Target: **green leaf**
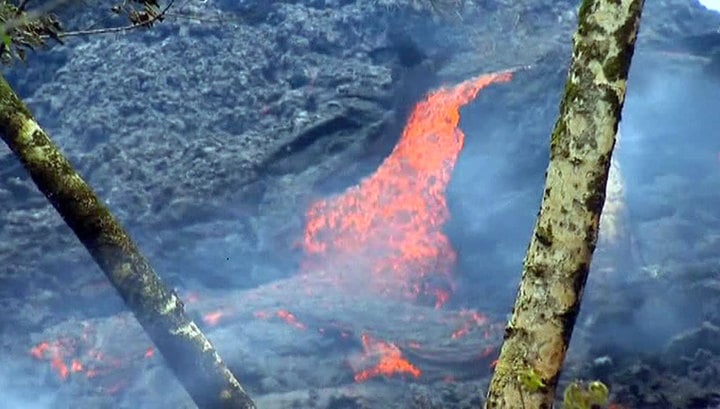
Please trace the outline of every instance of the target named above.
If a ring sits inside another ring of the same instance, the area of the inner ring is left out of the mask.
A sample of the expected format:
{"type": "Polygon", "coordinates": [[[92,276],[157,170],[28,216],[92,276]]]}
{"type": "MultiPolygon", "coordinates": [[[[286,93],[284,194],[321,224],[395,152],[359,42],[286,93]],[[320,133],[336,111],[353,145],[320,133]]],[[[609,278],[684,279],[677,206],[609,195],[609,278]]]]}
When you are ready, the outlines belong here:
{"type": "Polygon", "coordinates": [[[4,32],[2,34],[2,42],[7,50],[9,50],[12,44],[12,38],[8,33],[4,32]]]}
{"type": "Polygon", "coordinates": [[[530,392],[536,392],[542,388],[546,386],[541,376],[536,372],[534,368],[527,368],[519,372],[517,378],[520,383],[530,392]]]}

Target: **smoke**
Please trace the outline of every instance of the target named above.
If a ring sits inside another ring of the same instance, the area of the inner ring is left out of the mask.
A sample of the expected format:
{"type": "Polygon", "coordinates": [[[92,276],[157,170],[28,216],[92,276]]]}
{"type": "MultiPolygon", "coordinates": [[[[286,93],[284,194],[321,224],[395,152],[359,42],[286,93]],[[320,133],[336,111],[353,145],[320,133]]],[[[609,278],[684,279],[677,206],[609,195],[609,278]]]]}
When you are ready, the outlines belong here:
{"type": "Polygon", "coordinates": [[[633,247],[633,268],[614,278],[605,292],[591,280],[586,293],[595,301],[584,305],[580,322],[587,323],[593,334],[592,344],[615,350],[646,352],[659,351],[666,347],[668,340],[681,331],[699,325],[706,317],[703,297],[694,296],[691,282],[711,272],[719,260],[715,254],[718,220],[709,209],[718,208],[720,187],[720,122],[714,109],[720,90],[718,80],[703,70],[702,64],[682,60],[675,64],[667,57],[639,53],[634,60],[628,83],[628,93],[620,128],[621,138],[614,155],[621,167],[625,186],[625,202],[629,212],[628,229],[633,247]]]}
{"type": "Polygon", "coordinates": [[[2,407],[10,409],[18,408],[29,409],[44,409],[57,407],[52,389],[40,382],[31,382],[32,379],[37,378],[32,376],[28,366],[23,365],[18,361],[4,357],[2,366],[0,366],[0,398],[2,407]]]}
{"type": "Polygon", "coordinates": [[[461,128],[467,133],[466,143],[454,172],[447,194],[451,217],[445,228],[458,255],[456,274],[458,281],[457,295],[451,300],[457,306],[466,306],[488,312],[506,313],[510,310],[520,278],[522,262],[539,206],[544,182],[544,173],[548,162],[547,143],[557,114],[562,78],[543,76],[547,82],[546,90],[558,90],[540,94],[526,91],[528,76],[519,72],[515,81],[500,87],[490,87],[470,106],[462,112],[461,128]]]}
{"type": "MultiPolygon", "coordinates": [[[[670,64],[669,57],[638,53],[633,63],[628,84],[628,93],[620,129],[622,137],[614,156],[619,163],[625,185],[629,254],[620,256],[632,259],[611,260],[622,272],[609,277],[600,277],[601,272],[592,270],[579,322],[592,328],[595,344],[607,342],[619,347],[635,350],[660,349],[671,336],[704,320],[703,305],[683,289],[690,281],[686,273],[690,266],[711,265],[719,261],[715,250],[720,242],[717,232],[720,225],[712,210],[720,207],[720,118],[716,113],[720,81],[704,70],[701,63],[687,59],[670,64]]],[[[494,93],[491,88],[462,114],[467,139],[448,190],[451,219],[445,228],[458,255],[457,274],[460,283],[455,303],[501,313],[509,313],[520,278],[522,262],[539,206],[548,156],[547,142],[556,117],[559,95],[526,97],[521,106],[508,110],[504,93],[522,93],[519,79],[494,93]]],[[[546,89],[563,89],[559,80],[546,89]]]]}
{"type": "Polygon", "coordinates": [[[628,95],[621,126],[623,139],[616,156],[622,165],[627,186],[627,200],[644,264],[655,267],[661,275],[679,267],[678,263],[691,263],[707,257],[703,252],[703,243],[712,238],[713,225],[718,225],[707,211],[719,202],[717,191],[720,173],[719,153],[720,149],[720,118],[716,115],[717,97],[720,87],[717,79],[704,73],[698,66],[683,69],[655,68],[651,59],[639,58],[630,75],[628,95]]]}
{"type": "MultiPolygon", "coordinates": [[[[613,283],[614,293],[604,298],[608,304],[616,304],[612,309],[597,302],[597,311],[584,311],[583,315],[593,323],[596,344],[607,343],[632,351],[654,351],[665,347],[668,339],[684,329],[696,326],[706,318],[703,297],[694,296],[690,286],[699,277],[710,274],[719,260],[716,254],[718,220],[709,209],[716,209],[720,201],[720,161],[720,123],[715,110],[720,89],[718,80],[705,72],[700,64],[672,65],[658,57],[640,54],[635,60],[630,75],[627,100],[620,129],[622,139],[614,156],[621,166],[626,186],[626,204],[629,211],[629,230],[634,244],[635,268],[617,278],[618,282],[613,283]]],[[[588,292],[598,290],[591,285],[588,292]]]]}
{"type": "MultiPolygon", "coordinates": [[[[639,54],[633,66],[621,131],[624,137],[615,157],[621,164],[625,181],[631,228],[638,250],[637,268],[621,277],[615,299],[605,299],[605,304],[617,303],[623,310],[612,318],[610,314],[589,316],[595,310],[582,311],[589,320],[606,326],[596,333],[596,342],[610,341],[639,348],[655,348],[674,333],[700,320],[699,308],[686,308],[693,301],[653,284],[670,277],[677,280],[683,263],[694,263],[709,257],[718,242],[711,231],[720,227],[710,213],[720,205],[720,165],[718,161],[720,124],[716,111],[720,83],[697,68],[664,69],[654,61],[639,54]],[[638,287],[638,281],[652,284],[638,287]]],[[[547,158],[547,143],[557,112],[562,78],[549,77],[541,95],[524,95],[521,104],[512,100],[525,92],[521,80],[483,90],[477,102],[463,111],[461,127],[468,136],[448,188],[449,221],[444,229],[458,257],[455,274],[459,288],[447,307],[470,306],[488,312],[509,313],[520,276],[523,258],[540,201],[547,158]]],[[[266,260],[237,243],[258,242],[248,227],[238,223],[218,222],[196,227],[188,235],[193,243],[180,243],[172,250],[152,249],[159,271],[179,271],[170,281],[174,284],[193,283],[183,276],[201,273],[216,276],[219,287],[231,281],[253,284],[270,276],[266,264],[279,253],[268,250],[266,260]],[[186,252],[185,258],[176,257],[178,252],[186,252]]],[[[56,395],[57,380],[36,380],[38,362],[11,359],[0,366],[0,387],[3,408],[32,408],[71,407],[72,401],[56,395]]],[[[166,383],[173,378],[161,364],[149,364],[140,381],[135,380],[121,399],[127,399],[121,407],[181,407],[173,399],[188,401],[175,383],[170,394],[166,383]]],[[[260,345],[242,345],[236,333],[227,333],[225,344],[241,350],[272,354],[260,345]]],[[[369,261],[362,258],[345,260],[356,268],[369,261]]],[[[177,243],[168,239],[159,241],[167,248],[177,243]]],[[[598,291],[591,283],[588,292],[598,291]]],[[[272,242],[280,242],[280,236],[274,236],[272,242]]],[[[153,246],[148,237],[145,248],[153,246]]],[[[48,368],[48,377],[56,375],[48,368]]]]}

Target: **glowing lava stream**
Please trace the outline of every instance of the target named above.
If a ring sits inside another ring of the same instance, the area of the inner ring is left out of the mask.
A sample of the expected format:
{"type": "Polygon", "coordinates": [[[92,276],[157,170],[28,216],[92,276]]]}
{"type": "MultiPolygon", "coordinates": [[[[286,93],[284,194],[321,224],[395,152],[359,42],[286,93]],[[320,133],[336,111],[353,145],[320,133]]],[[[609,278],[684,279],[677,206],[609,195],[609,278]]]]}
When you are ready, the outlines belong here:
{"type": "Polygon", "coordinates": [[[374,358],[377,363],[368,369],[357,370],[354,378],[356,382],[362,382],[379,375],[391,376],[395,374],[409,374],[416,378],[420,377],[421,373],[419,369],[403,358],[400,350],[395,345],[375,339],[366,333],[361,335],[364,352],[363,357],[360,359],[364,361],[374,358]]]}
{"type": "MultiPolygon", "coordinates": [[[[449,216],[444,193],[466,136],[458,129],[460,108],[474,99],[480,90],[493,83],[510,81],[511,72],[484,75],[450,88],[443,88],[431,93],[414,107],[398,144],[374,174],[342,195],[314,203],[308,210],[303,246],[305,254],[300,274],[330,280],[342,290],[357,291],[409,301],[432,300],[437,308],[446,301],[452,288],[451,272],[456,256],[441,228],[449,216]]],[[[115,383],[113,373],[131,365],[116,357],[108,357],[96,348],[97,342],[94,327],[85,327],[81,336],[36,344],[29,352],[35,359],[49,362],[62,381],[82,372],[86,378],[107,377],[106,393],[113,394],[124,388],[124,380],[115,383]]],[[[421,369],[409,362],[395,344],[362,333],[363,355],[354,361],[355,381],[360,382],[378,376],[408,375],[416,378],[422,375],[421,369]]],[[[469,321],[451,335],[452,340],[463,337],[473,328],[485,325],[488,319],[475,312],[460,311],[460,315],[469,321]]],[[[255,311],[254,316],[259,319],[279,318],[301,331],[308,328],[289,310],[279,310],[274,314],[267,311],[255,311]]],[[[216,326],[231,315],[233,311],[224,309],[207,312],[201,319],[207,326],[216,326]]],[[[125,357],[130,360],[153,358],[155,351],[151,346],[141,356],[125,357]]],[[[198,294],[190,293],[185,298],[188,303],[198,303],[198,294]]],[[[341,331],[342,339],[350,336],[349,332],[341,331]]],[[[484,355],[491,350],[478,352],[484,355]]],[[[411,344],[412,349],[421,345],[411,344]]]]}
{"type": "Polygon", "coordinates": [[[464,143],[464,133],[457,128],[460,118],[459,109],[474,99],[480,90],[493,83],[510,81],[512,75],[509,71],[481,76],[449,88],[442,88],[431,93],[414,107],[398,144],[374,174],[341,195],[314,203],[307,211],[307,222],[303,245],[305,255],[300,272],[307,275],[322,274],[347,290],[364,291],[397,299],[416,301],[432,301],[438,308],[447,300],[453,287],[451,274],[456,255],[442,229],[449,216],[444,194],[453,169],[464,143]]]}

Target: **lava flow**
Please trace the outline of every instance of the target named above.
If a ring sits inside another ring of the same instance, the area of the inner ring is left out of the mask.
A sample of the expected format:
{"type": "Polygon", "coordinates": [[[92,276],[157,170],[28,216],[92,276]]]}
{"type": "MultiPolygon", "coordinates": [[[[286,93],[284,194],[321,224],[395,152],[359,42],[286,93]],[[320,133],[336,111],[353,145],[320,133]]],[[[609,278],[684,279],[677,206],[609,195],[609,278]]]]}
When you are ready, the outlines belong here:
{"type": "Polygon", "coordinates": [[[450,88],[442,88],[431,93],[413,109],[398,144],[374,174],[341,195],[314,203],[307,212],[307,223],[303,245],[306,256],[301,269],[303,274],[325,274],[342,287],[353,290],[359,288],[375,294],[412,301],[432,301],[438,308],[448,299],[453,287],[451,274],[456,255],[442,229],[449,216],[444,194],[453,169],[464,143],[464,133],[458,129],[460,108],[474,99],[481,89],[493,83],[510,81],[511,72],[503,72],[481,76],[450,88]]]}
{"type": "Polygon", "coordinates": [[[98,389],[110,394],[118,393],[124,385],[124,368],[132,366],[133,361],[140,359],[151,359],[155,354],[155,347],[148,347],[143,351],[142,356],[126,357],[116,351],[112,355],[105,352],[97,346],[103,343],[103,337],[99,335],[93,326],[87,322],[80,322],[79,335],[67,335],[59,337],[53,341],[43,341],[31,348],[29,352],[34,359],[48,362],[61,381],[66,381],[72,376],[82,375],[85,379],[94,379],[99,378],[98,389]]]}
{"type": "MultiPolygon", "coordinates": [[[[450,295],[453,287],[451,274],[456,255],[442,229],[449,216],[445,195],[446,188],[464,142],[465,135],[458,128],[460,108],[474,99],[481,89],[493,83],[510,81],[512,73],[506,72],[478,77],[453,87],[443,88],[431,93],[413,109],[398,144],[374,174],[341,195],[314,203],[307,211],[307,223],[303,244],[305,255],[300,271],[301,277],[313,277],[315,283],[332,283],[331,288],[404,301],[429,302],[440,308],[450,295]]],[[[81,330],[72,325],[66,328],[69,333],[80,334],[38,344],[29,352],[35,359],[49,362],[62,381],[70,378],[102,380],[108,394],[122,390],[128,369],[137,366],[137,361],[152,358],[156,350],[151,348],[128,355],[124,345],[111,341],[119,338],[126,328],[116,322],[96,332],[92,325],[83,325],[81,330]]],[[[362,329],[362,354],[351,362],[357,383],[378,376],[422,376],[422,370],[405,358],[398,339],[381,340],[382,335],[371,336],[362,329]]],[[[261,320],[279,319],[299,330],[308,329],[344,340],[359,332],[338,324],[317,326],[301,320],[290,310],[281,309],[276,311],[256,311],[251,314],[261,320]]],[[[487,318],[476,312],[460,311],[457,330],[446,335],[456,341],[487,325],[487,318]]],[[[205,325],[213,327],[238,318],[241,312],[230,305],[205,310],[201,318],[205,325]]],[[[203,304],[195,292],[183,297],[188,304],[203,304]]],[[[305,289],[306,296],[317,296],[324,286],[305,289]]],[[[423,349],[418,342],[409,342],[408,349],[423,349]]],[[[493,352],[487,349],[481,352],[483,356],[493,352]]]]}
{"type": "Polygon", "coordinates": [[[358,363],[355,366],[366,364],[370,361],[374,361],[369,368],[361,370],[357,369],[354,378],[356,382],[361,382],[380,375],[389,376],[397,374],[409,374],[416,378],[420,377],[422,371],[416,367],[404,358],[399,348],[392,344],[374,338],[367,334],[362,334],[361,337],[364,352],[358,363]]]}

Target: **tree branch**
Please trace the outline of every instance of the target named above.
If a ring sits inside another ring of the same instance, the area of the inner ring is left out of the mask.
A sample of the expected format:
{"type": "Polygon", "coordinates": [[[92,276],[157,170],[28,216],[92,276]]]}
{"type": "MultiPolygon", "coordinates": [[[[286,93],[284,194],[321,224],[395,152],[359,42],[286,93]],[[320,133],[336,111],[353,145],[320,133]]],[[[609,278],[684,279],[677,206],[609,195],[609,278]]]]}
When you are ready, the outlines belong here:
{"type": "MultiPolygon", "coordinates": [[[[139,28],[152,26],[155,22],[162,21],[167,14],[168,10],[173,6],[175,0],[170,0],[164,9],[159,13],[148,20],[143,22],[124,26],[83,30],[64,32],[58,33],[58,37],[63,38],[67,37],[114,33],[125,32],[139,28]]],[[[42,38],[46,39],[50,36],[43,36],[42,38]]]]}

